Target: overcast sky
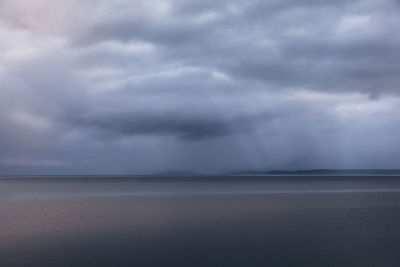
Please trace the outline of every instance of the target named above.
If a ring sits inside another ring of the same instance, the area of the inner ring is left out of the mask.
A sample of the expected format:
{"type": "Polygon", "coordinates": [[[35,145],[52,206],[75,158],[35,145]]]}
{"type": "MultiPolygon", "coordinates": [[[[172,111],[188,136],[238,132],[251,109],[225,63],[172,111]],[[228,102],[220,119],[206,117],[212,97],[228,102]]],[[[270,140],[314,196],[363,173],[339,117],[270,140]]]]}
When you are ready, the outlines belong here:
{"type": "Polygon", "coordinates": [[[396,0],[329,1],[311,0],[165,0],[0,0],[0,174],[125,174],[158,173],[176,170],[208,172],[224,172],[247,170],[340,168],[345,169],[400,168],[400,3],[396,0]]]}

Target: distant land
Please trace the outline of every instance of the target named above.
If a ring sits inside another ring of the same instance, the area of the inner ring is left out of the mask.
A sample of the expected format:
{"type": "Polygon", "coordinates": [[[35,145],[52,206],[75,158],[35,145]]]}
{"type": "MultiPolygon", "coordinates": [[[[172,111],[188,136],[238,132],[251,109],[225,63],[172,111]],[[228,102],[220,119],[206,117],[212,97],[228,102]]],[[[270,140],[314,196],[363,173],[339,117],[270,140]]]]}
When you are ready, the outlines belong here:
{"type": "Polygon", "coordinates": [[[306,169],[304,170],[243,170],[232,172],[209,172],[179,171],[173,171],[158,173],[154,175],[158,176],[281,176],[312,175],[335,175],[333,176],[347,175],[400,175],[400,170],[392,169],[306,169]]]}
{"type": "Polygon", "coordinates": [[[320,169],[316,169],[312,170],[283,170],[261,171],[242,171],[229,173],[232,175],[400,175],[400,170],[371,169],[372,170],[360,169],[350,170],[320,169]]]}
{"type": "Polygon", "coordinates": [[[0,175],[0,179],[25,178],[74,178],[97,179],[102,178],[107,179],[120,178],[124,179],[127,178],[143,178],[182,177],[229,177],[264,176],[340,176],[400,176],[400,170],[376,169],[356,169],[352,170],[350,169],[346,170],[340,169],[312,169],[308,170],[264,170],[266,171],[258,170],[246,170],[231,172],[201,172],[180,170],[154,173],[136,174],[83,174],[34,174],[30,175],[24,174],[19,175],[17,174],[6,174],[0,175]]]}

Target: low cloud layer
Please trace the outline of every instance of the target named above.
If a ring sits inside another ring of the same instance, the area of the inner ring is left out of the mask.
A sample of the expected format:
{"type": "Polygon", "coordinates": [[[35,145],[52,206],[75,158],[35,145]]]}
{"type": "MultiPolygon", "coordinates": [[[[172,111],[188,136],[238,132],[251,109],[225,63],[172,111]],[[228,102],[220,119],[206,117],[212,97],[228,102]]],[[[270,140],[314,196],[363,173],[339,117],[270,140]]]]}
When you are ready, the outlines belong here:
{"type": "Polygon", "coordinates": [[[0,174],[118,174],[159,173],[177,170],[211,172],[227,172],[241,170],[348,168],[400,168],[400,152],[397,148],[400,140],[400,91],[398,87],[400,66],[400,38],[397,31],[400,20],[400,5],[396,0],[338,1],[259,1],[137,0],[99,1],[1,0],[0,6],[0,174]]]}

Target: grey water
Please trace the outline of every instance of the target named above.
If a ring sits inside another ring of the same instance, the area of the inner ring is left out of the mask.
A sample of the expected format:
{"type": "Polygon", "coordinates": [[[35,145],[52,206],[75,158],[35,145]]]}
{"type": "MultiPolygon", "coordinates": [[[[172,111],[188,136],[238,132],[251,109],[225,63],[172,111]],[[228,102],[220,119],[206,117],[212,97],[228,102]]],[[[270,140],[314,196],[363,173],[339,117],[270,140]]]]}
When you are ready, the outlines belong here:
{"type": "Polygon", "coordinates": [[[186,177],[32,177],[0,179],[0,266],[263,266],[400,266],[400,176],[304,176],[222,176],[186,177]]]}

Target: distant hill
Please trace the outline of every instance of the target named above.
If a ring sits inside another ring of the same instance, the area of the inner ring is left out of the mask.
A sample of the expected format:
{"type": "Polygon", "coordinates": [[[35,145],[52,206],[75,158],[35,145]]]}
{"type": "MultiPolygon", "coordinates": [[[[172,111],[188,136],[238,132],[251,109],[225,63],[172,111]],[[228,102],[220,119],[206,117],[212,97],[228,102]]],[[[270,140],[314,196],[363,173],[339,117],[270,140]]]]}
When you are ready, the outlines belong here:
{"type": "Polygon", "coordinates": [[[229,175],[400,175],[400,170],[343,170],[321,169],[314,170],[277,170],[255,171],[240,171],[229,173],[229,175]]]}

